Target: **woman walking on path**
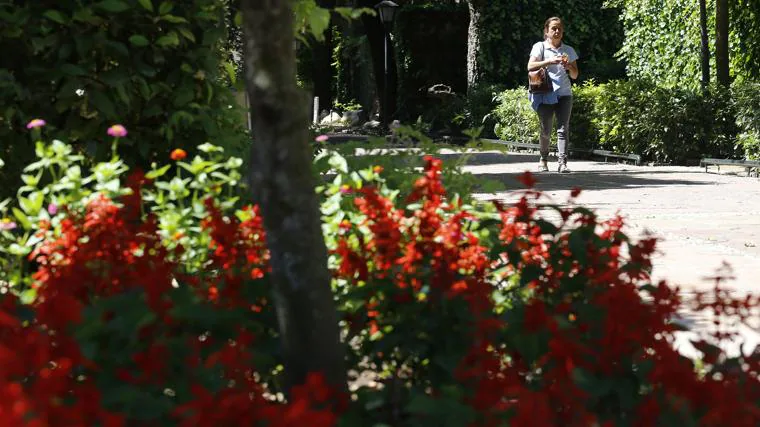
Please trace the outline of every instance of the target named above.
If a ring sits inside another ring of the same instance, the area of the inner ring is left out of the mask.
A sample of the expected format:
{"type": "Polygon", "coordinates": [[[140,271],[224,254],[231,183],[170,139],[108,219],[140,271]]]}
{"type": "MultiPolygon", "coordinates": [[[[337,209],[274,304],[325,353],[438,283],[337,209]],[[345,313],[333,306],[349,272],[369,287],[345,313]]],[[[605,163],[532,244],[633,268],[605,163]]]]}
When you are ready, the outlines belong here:
{"type": "Polygon", "coordinates": [[[529,94],[533,109],[538,113],[540,124],[540,156],[539,171],[548,171],[547,159],[549,152],[550,139],[554,116],[557,120],[558,172],[565,173],[571,172],[567,166],[567,152],[569,141],[569,124],[573,103],[571,82],[570,78],[577,79],[579,71],[577,64],[578,55],[572,47],[562,43],[564,30],[562,20],[557,17],[550,17],[544,24],[544,40],[533,45],[528,64],[528,71],[534,71],[543,67],[548,74],[553,88],[550,92],[539,94],[529,94]]]}

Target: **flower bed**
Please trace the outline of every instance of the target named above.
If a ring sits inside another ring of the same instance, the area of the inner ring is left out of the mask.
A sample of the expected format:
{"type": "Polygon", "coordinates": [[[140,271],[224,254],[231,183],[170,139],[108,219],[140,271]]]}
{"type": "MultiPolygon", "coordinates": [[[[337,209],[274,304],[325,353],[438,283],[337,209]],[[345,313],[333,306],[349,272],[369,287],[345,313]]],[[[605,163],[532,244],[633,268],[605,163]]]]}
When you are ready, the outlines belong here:
{"type": "MultiPolygon", "coordinates": [[[[319,188],[334,291],[351,372],[370,371],[374,381],[352,383],[348,396],[327,386],[319,373],[313,373],[303,385],[284,391],[277,329],[271,296],[265,231],[256,206],[240,206],[233,190],[239,186],[239,159],[225,159],[222,149],[205,143],[193,159],[175,150],[170,163],[145,173],[129,172],[117,156],[88,170],[65,142],[37,142],[38,161],[28,167],[17,201],[2,206],[2,281],[8,283],[0,299],[0,410],[9,425],[263,425],[267,426],[470,425],[552,426],[557,425],[756,425],[760,420],[759,353],[727,358],[714,343],[727,336],[707,336],[694,344],[704,354],[699,366],[671,348],[677,327],[671,320],[679,309],[706,310],[746,322],[760,301],[755,297],[738,300],[719,289],[686,305],[674,288],[648,280],[655,239],[634,240],[624,233],[622,217],[603,220],[574,202],[578,189],[566,204],[549,204],[543,194],[532,189],[533,176],[524,174],[520,201],[512,205],[469,205],[444,190],[441,160],[426,156],[424,170],[405,194],[388,187],[380,167],[352,170],[334,153],[324,152],[337,167],[335,179],[319,188]]],[[[112,132],[114,146],[121,132],[112,132]]]]}

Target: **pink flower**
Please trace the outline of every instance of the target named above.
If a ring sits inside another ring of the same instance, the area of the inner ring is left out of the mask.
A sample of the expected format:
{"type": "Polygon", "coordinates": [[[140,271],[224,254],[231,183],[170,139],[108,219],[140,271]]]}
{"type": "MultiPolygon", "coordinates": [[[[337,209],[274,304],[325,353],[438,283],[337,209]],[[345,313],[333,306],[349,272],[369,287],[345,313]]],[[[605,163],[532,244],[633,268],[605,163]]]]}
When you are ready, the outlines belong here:
{"type": "Polygon", "coordinates": [[[12,230],[16,228],[16,223],[7,218],[3,218],[0,222],[0,231],[5,231],[12,230]]]}
{"type": "Polygon", "coordinates": [[[326,135],[320,135],[315,138],[315,140],[318,142],[324,142],[328,140],[330,138],[326,135]]]}
{"type": "Polygon", "coordinates": [[[41,127],[46,125],[46,122],[42,119],[33,119],[26,125],[27,129],[33,129],[41,127]]]}
{"type": "Polygon", "coordinates": [[[128,133],[126,129],[123,125],[119,124],[115,124],[108,128],[107,134],[113,137],[125,137],[128,133]]]}
{"type": "Polygon", "coordinates": [[[52,203],[50,203],[47,208],[47,210],[50,215],[54,215],[56,214],[58,209],[56,204],[52,203]]]}

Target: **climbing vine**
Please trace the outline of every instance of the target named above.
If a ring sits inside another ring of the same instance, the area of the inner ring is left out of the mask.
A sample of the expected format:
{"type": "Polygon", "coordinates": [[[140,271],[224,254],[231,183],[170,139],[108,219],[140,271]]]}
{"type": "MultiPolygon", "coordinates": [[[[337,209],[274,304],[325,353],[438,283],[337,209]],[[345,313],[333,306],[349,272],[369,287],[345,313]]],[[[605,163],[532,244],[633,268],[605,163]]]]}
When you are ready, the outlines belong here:
{"type": "MultiPolygon", "coordinates": [[[[687,0],[609,0],[607,6],[616,7],[620,12],[620,18],[625,30],[625,38],[619,56],[626,61],[628,76],[652,80],[665,87],[679,86],[693,88],[699,87],[700,73],[700,35],[698,2],[687,0]]],[[[760,0],[739,0],[731,2],[729,43],[730,57],[730,71],[732,78],[742,81],[760,78],[760,71],[756,65],[760,57],[760,40],[753,35],[760,30],[760,0]]],[[[707,18],[711,57],[711,80],[715,80],[714,42],[715,38],[715,0],[707,0],[707,18]]]]}

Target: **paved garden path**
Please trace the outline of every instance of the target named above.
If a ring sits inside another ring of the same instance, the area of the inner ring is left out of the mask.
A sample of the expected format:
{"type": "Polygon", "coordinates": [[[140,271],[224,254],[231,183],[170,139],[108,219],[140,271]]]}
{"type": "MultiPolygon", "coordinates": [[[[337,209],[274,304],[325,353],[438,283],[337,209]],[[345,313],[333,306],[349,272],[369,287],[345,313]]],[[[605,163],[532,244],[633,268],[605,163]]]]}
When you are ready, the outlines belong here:
{"type": "MultiPolygon", "coordinates": [[[[627,219],[628,235],[639,236],[647,230],[660,239],[659,251],[654,259],[654,280],[664,279],[681,287],[685,293],[712,287],[714,282],[710,279],[719,269],[735,278],[726,284],[738,293],[760,292],[760,179],[747,177],[739,172],[705,173],[703,168],[693,167],[659,166],[653,167],[570,160],[571,174],[536,173],[538,188],[559,202],[566,201],[572,188],[579,187],[584,190],[577,200],[579,204],[595,209],[603,219],[619,212],[627,219]],[[731,265],[727,271],[724,264],[731,265]]],[[[505,192],[475,195],[483,199],[496,198],[510,200],[515,197],[506,190],[521,187],[516,177],[526,170],[535,171],[538,159],[537,154],[489,152],[475,153],[468,161],[467,171],[497,180],[505,185],[505,192]]],[[[743,333],[752,348],[760,342],[760,323],[755,331],[747,330],[743,333]]]]}

